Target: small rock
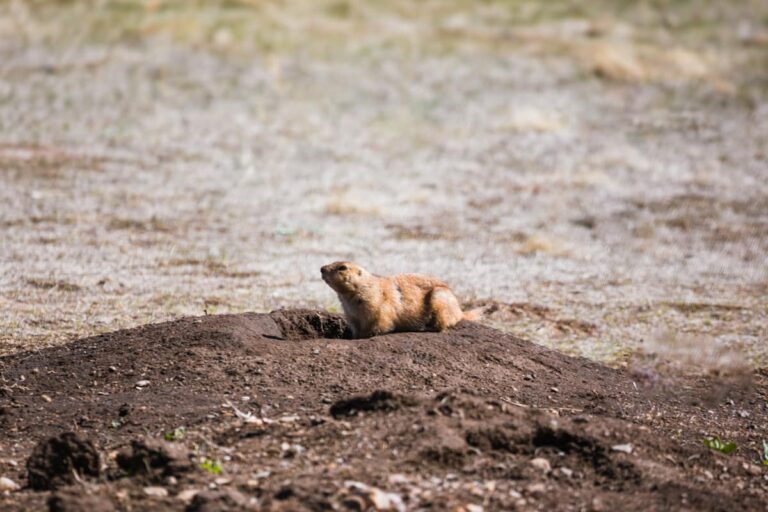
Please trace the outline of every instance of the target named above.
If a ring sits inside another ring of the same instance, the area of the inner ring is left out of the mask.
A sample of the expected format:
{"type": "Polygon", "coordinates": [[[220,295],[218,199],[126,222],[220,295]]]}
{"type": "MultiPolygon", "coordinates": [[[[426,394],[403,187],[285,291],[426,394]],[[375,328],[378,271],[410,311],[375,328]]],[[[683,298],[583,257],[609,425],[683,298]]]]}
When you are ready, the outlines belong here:
{"type": "Polygon", "coordinates": [[[306,452],[306,448],[301,445],[297,444],[289,444],[284,441],[281,445],[281,450],[282,448],[284,458],[292,458],[305,452],[306,452]]]}
{"type": "Polygon", "coordinates": [[[554,393],[559,393],[559,389],[556,387],[551,387],[550,390],[551,391],[554,393]]]}
{"type": "Polygon", "coordinates": [[[710,471],[709,470],[705,470],[704,473],[705,476],[710,480],[714,479],[714,474],[710,471]]]}
{"type": "Polygon", "coordinates": [[[576,415],[578,416],[574,416],[571,418],[574,423],[588,423],[590,419],[586,416],[580,415],[576,415]]]}
{"type": "Polygon", "coordinates": [[[110,366],[109,365],[108,370],[111,373],[115,373],[117,370],[118,369],[114,366],[110,366]]]}
{"type": "Polygon", "coordinates": [[[176,486],[174,485],[178,484],[178,479],[174,476],[170,475],[172,476],[168,476],[165,480],[166,485],[172,486],[176,486]]]}
{"type": "Polygon", "coordinates": [[[143,493],[147,496],[160,498],[168,496],[168,492],[166,488],[156,486],[143,487],[143,493]]]}
{"type": "Polygon", "coordinates": [[[568,478],[572,477],[574,473],[572,469],[565,467],[561,467],[559,468],[558,468],[560,473],[564,476],[568,478]]]}
{"type": "Polygon", "coordinates": [[[629,443],[625,443],[627,444],[620,444],[614,445],[610,448],[614,451],[630,454],[633,452],[633,445],[629,443]]]}
{"type": "Polygon", "coordinates": [[[469,504],[464,507],[467,512],[483,512],[484,510],[483,506],[478,505],[474,504],[469,504]]]}
{"type": "Polygon", "coordinates": [[[522,498],[522,494],[516,490],[513,489],[509,491],[509,495],[513,498],[518,499],[522,498]]]}
{"type": "Polygon", "coordinates": [[[403,500],[399,494],[383,491],[377,488],[372,488],[369,497],[372,504],[377,511],[394,511],[398,512],[405,511],[405,506],[403,500]]]}
{"type": "Polygon", "coordinates": [[[362,498],[365,506],[360,510],[367,510],[372,507],[374,511],[387,512],[403,512],[406,510],[405,505],[400,495],[396,493],[387,492],[360,482],[352,481],[346,481],[345,486],[349,491],[351,495],[345,498],[344,503],[355,506],[359,504],[360,500],[356,498],[362,498]]]}
{"type": "Polygon", "coordinates": [[[214,481],[217,485],[222,486],[227,485],[232,482],[232,479],[227,477],[219,477],[214,480],[214,481]]]}
{"type": "Polygon", "coordinates": [[[0,477],[0,492],[4,492],[8,491],[10,492],[18,490],[20,487],[20,485],[11,479],[6,477],[0,477]]]}
{"type": "Polygon", "coordinates": [[[524,380],[528,381],[532,381],[535,380],[535,375],[531,373],[524,375],[524,380]]]}
{"type": "Polygon", "coordinates": [[[140,380],[135,383],[135,386],[140,388],[148,386],[150,383],[150,381],[148,380],[140,380]]]}
{"type": "Polygon", "coordinates": [[[748,475],[753,476],[757,476],[762,475],[763,471],[762,467],[754,464],[743,463],[743,468],[748,475]]]}
{"type": "Polygon", "coordinates": [[[551,464],[547,459],[539,457],[534,459],[530,460],[530,465],[545,474],[549,473],[551,470],[551,464]]]}
{"type": "Polygon", "coordinates": [[[176,495],[177,499],[185,503],[190,503],[198,493],[202,492],[197,489],[187,489],[180,492],[176,495]]]}
{"type": "Polygon", "coordinates": [[[49,403],[52,402],[52,398],[49,396],[45,394],[42,394],[41,397],[43,400],[49,403]]]}

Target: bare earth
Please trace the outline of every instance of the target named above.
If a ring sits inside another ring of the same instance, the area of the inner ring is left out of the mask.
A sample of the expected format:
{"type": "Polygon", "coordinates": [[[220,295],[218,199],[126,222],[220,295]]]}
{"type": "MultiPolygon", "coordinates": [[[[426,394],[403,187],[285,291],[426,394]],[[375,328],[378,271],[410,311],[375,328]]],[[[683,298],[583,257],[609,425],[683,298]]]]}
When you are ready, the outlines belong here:
{"type": "Polygon", "coordinates": [[[399,333],[366,340],[343,339],[348,332],[342,319],[312,310],[283,310],[270,314],[210,315],[108,334],[29,354],[0,358],[0,371],[9,384],[0,395],[0,446],[6,475],[26,488],[0,496],[2,510],[101,511],[161,510],[196,511],[371,511],[648,510],[763,511],[768,484],[768,467],[756,463],[768,418],[768,374],[764,371],[728,377],[690,377],[656,382],[639,373],[613,369],[585,359],[571,357],[481,325],[464,322],[444,333],[399,333]],[[737,452],[726,456],[704,446],[706,436],[719,436],[738,445],[737,452]]]}
{"type": "MultiPolygon", "coordinates": [[[[616,367],[656,384],[674,376],[686,379],[761,375],[768,362],[768,4],[758,0],[681,2],[441,0],[376,2],[332,0],[202,2],[153,0],[145,2],[0,2],[0,354],[22,360],[43,348],[63,350],[72,340],[182,317],[303,307],[339,312],[336,296],[319,278],[319,266],[334,260],[354,260],[377,273],[421,272],[435,275],[448,282],[468,308],[483,308],[482,324],[550,348],[616,367]]],[[[750,416],[765,406],[765,396],[752,394],[750,416]]],[[[1,384],[12,390],[25,385],[3,374],[1,384]]],[[[760,445],[756,436],[748,439],[751,459],[760,445]]],[[[705,428],[685,439],[700,444],[705,428]]]]}

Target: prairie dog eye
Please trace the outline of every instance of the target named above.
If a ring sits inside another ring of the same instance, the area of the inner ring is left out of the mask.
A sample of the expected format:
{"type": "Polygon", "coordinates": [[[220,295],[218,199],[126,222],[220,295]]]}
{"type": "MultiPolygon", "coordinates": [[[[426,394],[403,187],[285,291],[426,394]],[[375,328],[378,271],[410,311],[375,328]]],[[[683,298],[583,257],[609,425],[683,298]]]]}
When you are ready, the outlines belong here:
{"type": "Polygon", "coordinates": [[[348,270],[348,267],[345,265],[340,265],[337,270],[340,271],[344,271],[348,270]]]}

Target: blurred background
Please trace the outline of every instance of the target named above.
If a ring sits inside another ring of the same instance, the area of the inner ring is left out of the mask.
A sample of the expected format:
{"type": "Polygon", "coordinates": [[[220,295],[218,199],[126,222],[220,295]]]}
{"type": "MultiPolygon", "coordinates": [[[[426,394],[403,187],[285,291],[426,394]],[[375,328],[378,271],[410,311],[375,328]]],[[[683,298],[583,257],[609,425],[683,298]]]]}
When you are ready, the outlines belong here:
{"type": "Polygon", "coordinates": [[[616,365],[626,365],[632,358],[677,351],[699,368],[728,349],[756,366],[768,364],[768,1],[679,0],[532,0],[52,1],[0,1],[0,354],[58,344],[78,337],[188,315],[310,307],[339,311],[336,295],[318,279],[321,264],[351,258],[376,273],[423,272],[445,278],[468,307],[485,307],[485,322],[537,342],[616,365]]]}

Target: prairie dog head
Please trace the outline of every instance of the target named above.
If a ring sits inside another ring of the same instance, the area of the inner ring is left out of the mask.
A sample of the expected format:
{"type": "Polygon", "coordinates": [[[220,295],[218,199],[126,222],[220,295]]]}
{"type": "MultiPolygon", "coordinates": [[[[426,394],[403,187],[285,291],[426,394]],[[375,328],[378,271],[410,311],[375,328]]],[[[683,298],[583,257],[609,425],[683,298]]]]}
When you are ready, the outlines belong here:
{"type": "Polygon", "coordinates": [[[338,293],[345,293],[354,292],[358,289],[359,279],[368,275],[367,271],[355,263],[346,261],[339,261],[321,267],[321,274],[322,278],[332,289],[338,293]]]}

